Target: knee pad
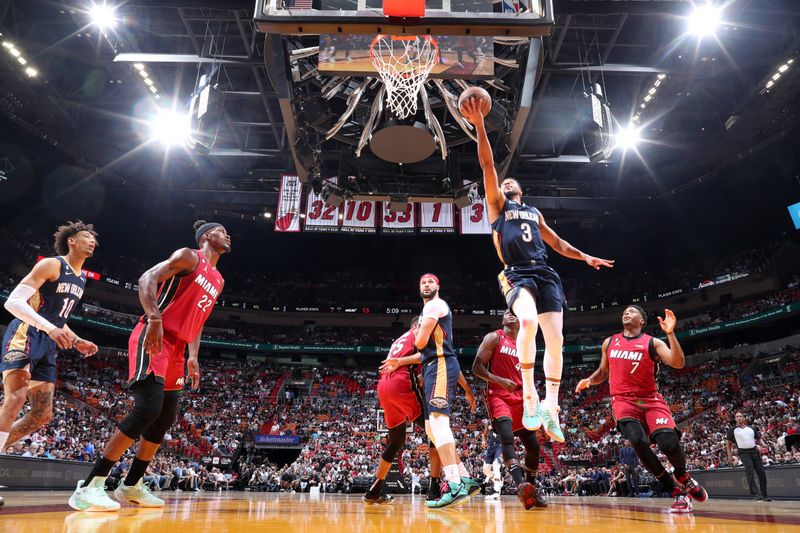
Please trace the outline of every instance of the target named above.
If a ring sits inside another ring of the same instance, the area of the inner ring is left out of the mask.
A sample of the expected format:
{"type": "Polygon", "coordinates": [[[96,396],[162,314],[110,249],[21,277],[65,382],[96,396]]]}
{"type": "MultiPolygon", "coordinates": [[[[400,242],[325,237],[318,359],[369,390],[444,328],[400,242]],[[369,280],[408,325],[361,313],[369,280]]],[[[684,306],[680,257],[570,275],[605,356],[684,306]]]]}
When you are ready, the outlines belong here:
{"type": "Polygon", "coordinates": [[[393,428],[389,429],[387,438],[388,442],[386,447],[382,454],[381,458],[385,461],[389,463],[393,462],[397,454],[405,446],[406,430],[406,424],[401,424],[393,428]]]}
{"type": "Polygon", "coordinates": [[[131,388],[131,392],[134,398],[134,408],[125,418],[118,423],[118,427],[121,432],[130,438],[135,440],[139,438],[144,430],[154,421],[158,418],[161,411],[164,398],[163,386],[155,381],[152,374],[145,380],[137,383],[131,388]]]}
{"type": "Polygon", "coordinates": [[[183,391],[169,391],[164,394],[164,398],[161,410],[158,416],[142,433],[142,438],[149,442],[160,444],[163,440],[165,434],[174,423],[177,417],[179,406],[179,401],[183,391]]]}
{"type": "Polygon", "coordinates": [[[632,447],[639,453],[650,447],[650,440],[641,423],[637,421],[626,421],[621,424],[621,431],[624,437],[630,440],[632,447]]]}
{"type": "Polygon", "coordinates": [[[455,442],[453,434],[449,422],[449,416],[441,413],[431,413],[429,420],[430,430],[431,428],[432,439],[438,448],[448,444],[454,444],[455,442]]]}
{"type": "Polygon", "coordinates": [[[677,434],[671,430],[669,431],[660,431],[653,437],[659,449],[666,455],[676,452],[680,447],[680,445],[677,434]]]}

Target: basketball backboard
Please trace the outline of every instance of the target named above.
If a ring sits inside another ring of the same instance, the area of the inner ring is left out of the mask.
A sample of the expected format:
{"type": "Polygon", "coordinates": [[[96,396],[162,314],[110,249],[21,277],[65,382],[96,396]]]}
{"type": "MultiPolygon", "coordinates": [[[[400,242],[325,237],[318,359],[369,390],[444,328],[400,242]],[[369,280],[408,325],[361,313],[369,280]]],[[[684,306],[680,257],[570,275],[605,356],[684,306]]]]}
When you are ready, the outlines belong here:
{"type": "Polygon", "coordinates": [[[391,18],[384,15],[383,0],[257,0],[255,20],[258,31],[285,35],[322,34],[371,35],[381,34],[404,35],[440,35],[460,36],[531,37],[548,35],[554,23],[553,0],[425,0],[425,16],[421,18],[391,18]]]}

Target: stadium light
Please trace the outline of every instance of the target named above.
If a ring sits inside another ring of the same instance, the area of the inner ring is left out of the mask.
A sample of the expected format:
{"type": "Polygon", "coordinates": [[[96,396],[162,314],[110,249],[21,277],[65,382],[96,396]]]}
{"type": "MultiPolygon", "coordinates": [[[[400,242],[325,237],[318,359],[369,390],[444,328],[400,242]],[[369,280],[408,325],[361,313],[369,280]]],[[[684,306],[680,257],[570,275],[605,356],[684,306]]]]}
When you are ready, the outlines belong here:
{"type": "Polygon", "coordinates": [[[115,15],[115,8],[113,8],[104,3],[100,4],[94,4],[90,10],[90,14],[92,23],[102,30],[107,30],[113,28],[118,21],[115,15]]]}
{"type": "Polygon", "coordinates": [[[626,151],[637,146],[641,140],[641,128],[631,123],[626,127],[621,129],[616,135],[616,142],[615,147],[626,151]]]}
{"type": "Polygon", "coordinates": [[[702,38],[714,35],[720,24],[721,20],[721,8],[716,7],[710,3],[705,3],[701,5],[696,5],[688,20],[688,29],[689,33],[702,39],[702,38]]]}
{"type": "Polygon", "coordinates": [[[151,138],[159,141],[165,145],[170,146],[175,146],[184,145],[189,139],[191,132],[188,115],[183,114],[172,111],[161,111],[150,124],[150,128],[151,138]]]}

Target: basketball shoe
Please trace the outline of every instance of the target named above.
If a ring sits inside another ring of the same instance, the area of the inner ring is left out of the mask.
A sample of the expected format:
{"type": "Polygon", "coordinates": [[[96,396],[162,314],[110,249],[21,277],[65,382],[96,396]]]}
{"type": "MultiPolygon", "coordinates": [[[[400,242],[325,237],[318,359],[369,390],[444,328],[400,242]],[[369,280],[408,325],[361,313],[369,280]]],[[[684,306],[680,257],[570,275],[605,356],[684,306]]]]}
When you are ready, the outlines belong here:
{"type": "Polygon", "coordinates": [[[395,499],[392,495],[381,493],[374,493],[366,492],[362,498],[362,501],[369,505],[378,504],[387,504],[391,503],[395,499]]]}
{"type": "Polygon", "coordinates": [[[560,443],[565,443],[565,438],[563,432],[560,426],[559,416],[558,413],[560,409],[557,405],[548,405],[542,401],[539,405],[539,414],[546,433],[550,438],[560,443]]]}
{"type": "Polygon", "coordinates": [[[125,485],[122,479],[114,492],[115,499],[141,507],[164,507],[164,500],[153,495],[149,487],[144,482],[143,478],[140,478],[138,482],[133,486],[129,486],[125,485]]]}
{"type": "Polygon", "coordinates": [[[115,511],[120,508],[120,504],[114,501],[106,495],[105,486],[106,477],[94,477],[88,485],[84,487],[84,480],[79,481],[75,490],[69,499],[68,503],[73,509],[81,511],[94,512],[115,511]]]}
{"type": "Polygon", "coordinates": [[[684,493],[681,492],[675,496],[675,501],[672,505],[670,509],[670,513],[690,513],[694,510],[690,498],[684,493]]]}
{"type": "Polygon", "coordinates": [[[466,485],[468,494],[469,496],[473,496],[481,491],[481,487],[479,482],[478,482],[472,478],[466,477],[461,477],[462,484],[466,485]]]}
{"type": "Polygon", "coordinates": [[[547,502],[535,486],[529,482],[524,482],[519,485],[517,492],[518,498],[526,510],[528,510],[534,507],[539,507],[543,508],[548,506],[547,502]]]}
{"type": "Polygon", "coordinates": [[[708,499],[708,495],[705,489],[687,472],[682,476],[676,479],[686,490],[691,497],[696,501],[700,502],[704,502],[708,499]]]}
{"type": "Polygon", "coordinates": [[[428,492],[426,498],[426,502],[437,501],[441,496],[441,487],[440,483],[430,483],[428,492]]]}
{"type": "Polygon", "coordinates": [[[542,419],[539,411],[540,403],[537,397],[523,401],[523,410],[522,423],[525,428],[530,431],[536,431],[542,427],[542,419]]]}
{"type": "Polygon", "coordinates": [[[426,502],[427,507],[433,509],[440,509],[460,504],[467,500],[469,498],[469,494],[467,486],[465,483],[452,484],[446,481],[442,483],[441,492],[441,496],[438,500],[426,502]]]}

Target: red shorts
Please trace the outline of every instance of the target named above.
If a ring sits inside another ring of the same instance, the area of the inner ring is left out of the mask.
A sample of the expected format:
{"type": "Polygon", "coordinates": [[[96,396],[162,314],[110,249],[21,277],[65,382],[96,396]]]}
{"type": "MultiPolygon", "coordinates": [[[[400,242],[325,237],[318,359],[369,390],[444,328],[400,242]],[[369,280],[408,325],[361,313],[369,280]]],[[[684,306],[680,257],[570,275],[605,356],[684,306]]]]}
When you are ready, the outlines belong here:
{"type": "Polygon", "coordinates": [[[669,407],[661,395],[657,393],[653,396],[648,398],[637,398],[625,396],[611,396],[613,413],[618,425],[621,421],[630,420],[636,420],[642,423],[650,435],[659,429],[675,429],[675,424],[669,407]]]}
{"type": "Polygon", "coordinates": [[[497,395],[493,394],[487,396],[487,406],[490,417],[492,421],[503,417],[510,418],[512,423],[512,431],[515,432],[524,428],[522,423],[523,409],[523,398],[521,393],[517,395],[497,395]]]}
{"type": "Polygon", "coordinates": [[[154,374],[156,381],[163,384],[164,391],[183,390],[185,377],[185,352],[187,343],[167,332],[163,336],[162,350],[158,355],[151,357],[144,348],[145,329],[146,324],[140,321],[133,330],[129,339],[129,364],[128,387],[139,381],[144,380],[150,373],[154,374]]]}
{"type": "Polygon", "coordinates": [[[380,380],[377,389],[377,393],[380,404],[384,411],[385,426],[389,429],[393,428],[408,421],[415,421],[423,415],[422,406],[422,393],[418,386],[414,388],[415,378],[410,388],[408,381],[404,379],[389,379],[380,380]]]}

